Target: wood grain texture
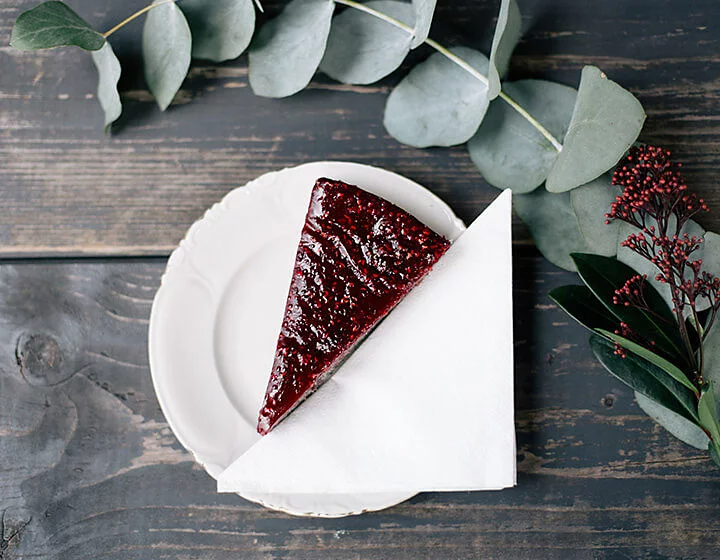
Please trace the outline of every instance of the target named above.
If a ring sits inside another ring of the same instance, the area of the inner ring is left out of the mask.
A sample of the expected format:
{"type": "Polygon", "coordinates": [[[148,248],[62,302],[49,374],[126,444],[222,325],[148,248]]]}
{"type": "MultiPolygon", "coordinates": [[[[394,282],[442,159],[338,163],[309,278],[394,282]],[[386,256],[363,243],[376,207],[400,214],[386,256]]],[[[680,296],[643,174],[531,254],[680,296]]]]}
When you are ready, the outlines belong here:
{"type": "Polygon", "coordinates": [[[720,547],[720,488],[718,474],[705,454],[682,445],[640,412],[628,390],[599,367],[589,352],[585,334],[546,298],[547,289],[573,281],[574,276],[553,268],[528,247],[515,252],[516,391],[519,481],[516,488],[502,492],[425,494],[383,512],[336,520],[296,518],[264,509],[232,495],[216,495],[212,480],[177,443],[165,422],[153,392],[146,359],[147,326],[150,304],[164,267],[164,259],[0,264],[0,517],[3,523],[0,559],[164,559],[373,558],[716,558],[720,547]]]}
{"type": "MultiPolygon", "coordinates": [[[[94,98],[96,76],[89,55],[70,48],[28,54],[0,46],[0,187],[4,218],[0,224],[0,255],[87,254],[166,254],[180,239],[188,226],[225,193],[264,172],[314,159],[350,160],[383,166],[421,182],[446,199],[463,219],[469,220],[497,193],[477,174],[464,148],[420,150],[401,145],[389,137],[382,126],[382,111],[389,90],[413,64],[430,54],[426,47],[413,53],[401,71],[371,87],[351,87],[334,83],[320,74],[303,93],[282,101],[255,97],[248,87],[246,57],[223,65],[195,62],[173,108],[162,114],[155,106],[143,83],[139,49],[141,25],[138,21],[113,36],[112,41],[124,68],[121,84],[125,113],[111,137],[103,134],[101,112],[94,98]]],[[[685,165],[688,181],[720,212],[720,195],[714,186],[720,167],[720,130],[716,111],[720,94],[720,39],[713,24],[720,18],[720,4],[712,0],[673,1],[615,0],[588,3],[571,0],[521,1],[526,33],[511,64],[510,78],[545,78],[576,86],[584,63],[596,64],[639,97],[650,116],[641,139],[660,143],[676,152],[685,165]]],[[[488,52],[497,7],[495,1],[461,0],[440,3],[431,36],[449,45],[466,44],[488,52]]],[[[100,29],[107,29],[145,2],[141,0],[111,1],[69,0],[69,4],[100,29]]],[[[14,19],[37,0],[0,0],[0,43],[7,44],[14,19]]],[[[264,1],[269,15],[277,13],[283,1],[264,1]]],[[[720,213],[700,222],[720,230],[720,213]]],[[[529,240],[524,228],[516,228],[517,239],[529,240]]]]}

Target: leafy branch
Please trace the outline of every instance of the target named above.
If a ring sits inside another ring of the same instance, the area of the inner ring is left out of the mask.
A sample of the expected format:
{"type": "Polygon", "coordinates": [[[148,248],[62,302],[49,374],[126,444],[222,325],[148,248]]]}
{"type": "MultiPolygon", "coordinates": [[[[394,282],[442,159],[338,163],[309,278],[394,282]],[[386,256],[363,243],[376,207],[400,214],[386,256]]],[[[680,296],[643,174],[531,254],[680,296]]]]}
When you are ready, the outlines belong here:
{"type": "MultiPolygon", "coordinates": [[[[545,137],[558,152],[562,150],[562,144],[537,120],[506,93],[500,90],[496,94],[507,103],[524,118],[539,132],[545,137]]],[[[430,38],[426,37],[423,42],[437,51],[466,71],[483,84],[489,87],[490,81],[488,77],[482,74],[460,57],[430,38]]],[[[366,5],[352,0],[335,0],[335,3],[348,6],[376,17],[414,36],[416,30],[396,19],[366,5]]]]}
{"type": "Polygon", "coordinates": [[[709,209],[704,201],[689,191],[668,151],[652,146],[634,147],[613,173],[612,184],[620,189],[611,203],[605,205],[607,226],[617,222],[628,225],[630,229],[619,245],[645,264],[640,271],[613,257],[586,253],[571,254],[584,286],[565,286],[552,291],[549,296],[567,313],[592,332],[590,344],[594,354],[607,370],[635,391],[644,410],[685,443],[708,450],[720,468],[720,422],[717,411],[715,386],[720,390],[720,331],[712,328],[720,309],[720,278],[715,273],[720,254],[711,234],[706,236],[711,246],[705,246],[692,217],[709,209]]]}
{"type": "MultiPolygon", "coordinates": [[[[425,43],[437,53],[418,65],[392,91],[385,110],[384,123],[389,133],[401,142],[417,147],[467,145],[471,158],[488,182],[500,188],[510,187],[518,194],[530,192],[546,181],[548,191],[563,192],[591,181],[615,164],[639,134],[645,115],[633,96],[592,67],[585,68],[577,96],[572,88],[538,80],[501,84],[514,49],[521,36],[522,19],[515,0],[502,0],[489,59],[477,51],[463,47],[448,48],[428,37],[436,0],[413,0],[411,4],[397,0],[292,0],[280,15],[261,28],[249,50],[249,80],[256,94],[269,97],[285,97],[304,89],[318,70],[346,84],[375,83],[397,69],[411,50],[425,43]],[[598,152],[589,166],[586,154],[592,150],[598,152]],[[336,5],[347,8],[336,15],[336,5]]],[[[99,33],[62,2],[49,1],[21,15],[14,26],[11,44],[25,50],[71,45],[103,53],[93,56],[100,75],[98,94],[109,126],[121,113],[120,97],[116,90],[119,64],[107,40],[115,31],[147,13],[143,36],[143,52],[147,85],[162,110],[168,107],[187,74],[191,56],[220,61],[237,57],[246,50],[254,33],[255,15],[252,0],[220,0],[210,3],[199,0],[156,0],[104,33],[99,33]]]]}

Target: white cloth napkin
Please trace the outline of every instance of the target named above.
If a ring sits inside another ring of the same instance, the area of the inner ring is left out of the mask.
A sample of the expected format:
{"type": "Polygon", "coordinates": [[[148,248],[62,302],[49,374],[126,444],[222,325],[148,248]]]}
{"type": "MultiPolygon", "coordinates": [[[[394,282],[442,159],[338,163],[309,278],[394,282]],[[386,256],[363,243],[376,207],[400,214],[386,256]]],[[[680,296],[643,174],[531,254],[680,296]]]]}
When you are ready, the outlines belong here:
{"type": "Polygon", "coordinates": [[[217,478],[219,492],[328,493],[336,494],[417,491],[450,491],[500,489],[516,484],[513,390],[513,349],[511,239],[511,193],[505,190],[449,249],[422,283],[407,296],[322,387],[269,434],[261,439],[217,478]]]}

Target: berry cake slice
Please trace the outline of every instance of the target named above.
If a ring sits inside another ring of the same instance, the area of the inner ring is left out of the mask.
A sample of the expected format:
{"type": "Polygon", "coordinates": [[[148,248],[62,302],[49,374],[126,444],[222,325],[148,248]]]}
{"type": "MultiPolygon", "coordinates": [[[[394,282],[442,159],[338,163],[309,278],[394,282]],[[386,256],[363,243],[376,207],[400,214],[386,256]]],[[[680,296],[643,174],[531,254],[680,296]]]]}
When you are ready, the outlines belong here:
{"type": "Polygon", "coordinates": [[[284,315],[271,374],[256,431],[264,435],[325,381],[353,347],[422,279],[450,246],[450,242],[392,203],[352,185],[321,177],[314,186],[298,248],[284,315]]]}

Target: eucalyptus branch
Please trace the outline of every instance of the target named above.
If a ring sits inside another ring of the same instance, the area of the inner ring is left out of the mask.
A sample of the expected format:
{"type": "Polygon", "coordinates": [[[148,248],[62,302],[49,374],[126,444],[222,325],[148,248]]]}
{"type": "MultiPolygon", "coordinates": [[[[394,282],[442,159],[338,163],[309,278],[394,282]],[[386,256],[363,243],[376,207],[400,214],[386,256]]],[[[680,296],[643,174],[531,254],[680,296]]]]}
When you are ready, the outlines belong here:
{"type": "Polygon", "coordinates": [[[144,14],[157,7],[167,4],[176,2],[174,0],[163,0],[163,1],[156,3],[151,4],[147,6],[136,12],[103,34],[103,37],[107,39],[111,35],[118,30],[135,19],[144,14]]]}
{"type": "MultiPolygon", "coordinates": [[[[501,90],[499,97],[508,104],[532,125],[541,135],[547,139],[556,151],[560,152],[562,149],[562,144],[538,121],[513,99],[501,90]]],[[[337,4],[344,5],[363,12],[378,18],[412,35],[415,33],[413,28],[390,16],[353,0],[333,0],[337,4]]],[[[466,71],[485,85],[488,86],[488,78],[474,68],[464,60],[453,53],[432,39],[428,38],[423,42],[437,51],[466,71]]]]}

